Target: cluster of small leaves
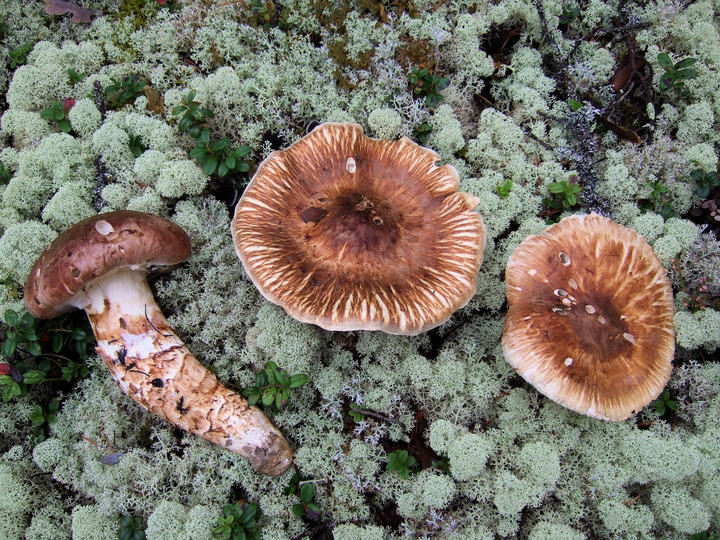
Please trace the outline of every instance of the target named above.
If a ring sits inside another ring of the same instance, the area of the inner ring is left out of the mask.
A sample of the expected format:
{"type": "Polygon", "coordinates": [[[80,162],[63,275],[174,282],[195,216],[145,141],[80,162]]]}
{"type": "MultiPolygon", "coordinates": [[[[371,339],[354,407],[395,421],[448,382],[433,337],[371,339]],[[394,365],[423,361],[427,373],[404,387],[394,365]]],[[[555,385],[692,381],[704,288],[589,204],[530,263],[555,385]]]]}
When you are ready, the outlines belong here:
{"type": "Polygon", "coordinates": [[[5,183],[9,182],[13,175],[11,171],[4,163],[0,161],[0,182],[5,183]]]}
{"type": "Polygon", "coordinates": [[[50,366],[49,362],[39,365],[37,369],[32,369],[27,360],[20,355],[21,352],[33,357],[39,356],[41,352],[41,347],[35,325],[35,320],[28,312],[21,317],[13,310],[7,310],[4,315],[5,322],[9,325],[3,342],[0,351],[9,362],[3,370],[8,372],[0,374],[0,385],[3,389],[2,398],[5,403],[16,397],[21,398],[27,396],[27,385],[45,382],[50,366]]]}
{"type": "Polygon", "coordinates": [[[659,81],[658,88],[659,91],[666,94],[672,91],[679,97],[687,100],[690,96],[689,92],[685,86],[685,81],[696,78],[698,74],[697,70],[691,67],[696,63],[696,59],[688,57],[674,63],[667,53],[660,53],[657,57],[658,62],[664,71],[659,81]]]}
{"type": "Polygon", "coordinates": [[[315,490],[314,481],[306,479],[302,481],[296,471],[292,477],[289,484],[284,491],[284,495],[295,495],[299,496],[301,502],[293,505],[291,511],[293,515],[300,518],[304,516],[313,521],[318,520],[320,516],[320,510],[318,506],[314,504],[315,490]]]}
{"type": "Polygon", "coordinates": [[[307,374],[298,374],[291,376],[283,369],[278,367],[274,361],[267,361],[263,370],[256,374],[255,385],[245,388],[242,393],[247,397],[249,405],[261,403],[264,409],[274,412],[281,412],[285,410],[288,404],[290,396],[290,390],[303,386],[308,380],[307,374]]]}
{"type": "Polygon", "coordinates": [[[431,460],[431,466],[443,472],[448,472],[450,463],[449,462],[449,456],[440,456],[439,460],[431,460]]]}
{"type": "Polygon", "coordinates": [[[201,165],[205,173],[209,175],[217,172],[218,176],[224,177],[231,172],[243,174],[248,172],[251,167],[249,162],[245,159],[250,153],[251,149],[247,146],[242,146],[232,149],[230,138],[223,138],[216,141],[212,140],[211,132],[207,125],[207,120],[213,117],[214,113],[210,109],[200,108],[200,102],[194,101],[196,92],[191,90],[185,100],[185,104],[173,107],[172,114],[180,117],[177,129],[181,132],[186,132],[196,141],[196,147],[188,154],[201,165]]]}
{"type": "Polygon", "coordinates": [[[510,192],[512,188],[513,184],[512,180],[507,179],[500,185],[496,186],[496,190],[498,194],[501,198],[505,198],[509,197],[510,192]]]}
{"type": "Polygon", "coordinates": [[[213,531],[213,535],[217,538],[221,538],[227,540],[260,540],[262,535],[261,530],[257,524],[260,514],[259,507],[255,504],[242,501],[233,504],[227,504],[224,509],[224,516],[218,517],[218,524],[213,531]]]}
{"type": "Polygon", "coordinates": [[[71,86],[81,82],[88,76],[84,73],[77,73],[73,68],[68,68],[67,71],[68,78],[68,82],[71,86]]]}
{"type": "Polygon", "coordinates": [[[407,450],[397,450],[390,453],[387,457],[388,463],[386,469],[388,471],[394,471],[403,479],[407,479],[410,474],[410,470],[416,466],[417,462],[415,458],[409,454],[407,450]]]}
{"type": "Polygon", "coordinates": [[[415,128],[414,133],[414,137],[417,142],[422,145],[426,143],[429,136],[432,130],[432,125],[428,122],[422,122],[419,126],[415,128]]]}
{"type": "Polygon", "coordinates": [[[48,405],[47,410],[40,405],[36,405],[30,417],[34,431],[32,437],[32,444],[33,446],[45,440],[44,428],[45,424],[52,425],[57,422],[56,412],[58,411],[60,403],[59,398],[53,398],[48,405]]]}
{"type": "Polygon", "coordinates": [[[137,97],[143,95],[143,88],[147,85],[147,81],[143,77],[133,74],[120,81],[116,80],[115,78],[111,78],[111,84],[104,89],[104,97],[107,103],[114,108],[119,108],[128,103],[134,102],[137,97]]]}
{"type": "Polygon", "coordinates": [[[702,167],[694,170],[690,173],[690,177],[695,181],[697,186],[696,193],[701,199],[705,199],[709,196],[712,189],[716,187],[720,186],[720,178],[718,175],[717,171],[706,172],[702,167]]]}
{"type": "Polygon", "coordinates": [[[694,534],[690,536],[690,540],[720,540],[720,535],[718,535],[713,532],[708,530],[703,532],[694,534]]]}
{"type": "Polygon", "coordinates": [[[118,531],[118,536],[119,540],[145,540],[146,537],[143,525],[143,519],[139,516],[123,515],[120,520],[120,527],[118,531]]]}
{"type": "Polygon", "coordinates": [[[559,18],[559,24],[563,25],[567,24],[581,15],[581,9],[577,5],[572,7],[564,7],[562,12],[559,18]]]}
{"type": "Polygon", "coordinates": [[[2,398],[6,402],[16,397],[23,398],[27,393],[27,385],[45,382],[52,367],[56,365],[61,373],[61,378],[69,382],[76,378],[86,377],[89,372],[86,363],[89,356],[88,348],[94,341],[94,337],[87,326],[67,326],[72,317],[66,316],[47,323],[38,323],[28,312],[21,316],[13,310],[8,309],[3,316],[7,324],[4,328],[4,335],[0,351],[8,362],[5,373],[0,372],[0,385],[3,389],[2,398]],[[72,358],[60,353],[72,354],[72,358]]]}
{"type": "Polygon", "coordinates": [[[652,404],[652,405],[658,413],[658,414],[663,415],[669,410],[676,411],[678,407],[678,405],[676,401],[670,399],[670,392],[666,388],[660,395],[652,404]]]}
{"type": "Polygon", "coordinates": [[[663,183],[662,178],[656,182],[649,182],[648,185],[651,190],[647,202],[642,204],[642,209],[646,211],[653,211],[659,213],[666,220],[672,217],[679,217],[679,215],[672,207],[667,196],[669,192],[667,186],[663,183]]]}
{"type": "Polygon", "coordinates": [[[431,73],[428,69],[424,68],[415,67],[407,75],[409,82],[413,89],[414,94],[425,98],[426,105],[431,108],[436,106],[442,102],[444,98],[439,92],[448,87],[450,80],[445,77],[440,77],[435,74],[431,73]]]}
{"type": "Polygon", "coordinates": [[[8,47],[8,54],[10,61],[10,68],[14,70],[17,66],[27,64],[27,56],[34,45],[26,43],[17,47],[8,47]]]}
{"type": "Polygon", "coordinates": [[[140,135],[129,134],[129,143],[130,149],[134,157],[139,157],[147,148],[142,142],[140,135]]]}
{"type": "MultiPolygon", "coordinates": [[[[68,134],[72,129],[70,121],[67,117],[67,114],[71,105],[69,101],[62,102],[57,101],[52,104],[50,108],[43,109],[40,113],[41,118],[54,121],[56,122],[60,130],[68,134]]],[[[74,104],[73,100],[72,104],[74,104]]]]}
{"type": "Polygon", "coordinates": [[[577,204],[577,195],[582,192],[582,186],[577,183],[577,177],[573,175],[569,180],[565,180],[558,182],[553,182],[548,185],[548,190],[554,195],[554,199],[550,203],[550,208],[560,208],[567,209],[577,204]]]}

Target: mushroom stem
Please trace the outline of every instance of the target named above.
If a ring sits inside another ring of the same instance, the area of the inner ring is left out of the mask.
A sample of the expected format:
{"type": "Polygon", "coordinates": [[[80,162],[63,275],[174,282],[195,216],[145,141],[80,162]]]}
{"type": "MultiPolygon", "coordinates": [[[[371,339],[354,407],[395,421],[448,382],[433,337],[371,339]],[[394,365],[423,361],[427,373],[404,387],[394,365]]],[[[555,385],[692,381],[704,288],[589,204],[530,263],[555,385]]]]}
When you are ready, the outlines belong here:
{"type": "Polygon", "coordinates": [[[75,306],[86,311],[97,341],[97,350],[119,385],[127,395],[151,412],[183,430],[193,433],[246,457],[258,472],[274,476],[282,474],[292,463],[292,452],[286,440],[261,410],[248,404],[243,397],[223,386],[214,375],[201,364],[169,326],[157,304],[145,278],[145,272],[137,270],[119,270],[106,275],[87,285],[74,301],[75,306]]]}

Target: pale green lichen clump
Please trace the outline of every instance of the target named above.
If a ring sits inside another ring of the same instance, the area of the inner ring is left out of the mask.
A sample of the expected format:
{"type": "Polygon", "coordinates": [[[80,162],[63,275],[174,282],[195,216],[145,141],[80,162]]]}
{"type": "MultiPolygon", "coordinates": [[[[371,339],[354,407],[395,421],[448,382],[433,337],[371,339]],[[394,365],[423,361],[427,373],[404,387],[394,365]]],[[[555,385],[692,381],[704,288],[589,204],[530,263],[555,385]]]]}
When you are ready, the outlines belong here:
{"type": "MultiPolygon", "coordinates": [[[[182,2],[174,12],[153,2],[91,0],[81,4],[101,12],[90,25],[42,13],[42,4],[10,0],[0,7],[0,88],[3,96],[0,141],[0,259],[0,309],[23,310],[18,290],[41,251],[68,225],[99,212],[129,208],[167,216],[187,230],[193,245],[188,263],[151,284],[167,319],[201,361],[225,383],[246,388],[268,361],[310,378],[273,419],[295,449],[298,476],[314,485],[320,521],[337,539],[362,540],[405,537],[570,539],[683,537],[707,531],[720,533],[720,429],[715,426],[720,409],[720,244],[712,230],[697,225],[707,213],[691,171],[716,171],[720,138],[718,2],[642,2],[623,5],[603,0],[575,4],[556,1],[352,2],[340,3],[297,0],[263,1],[269,20],[247,2],[182,2]],[[197,145],[172,109],[186,103],[192,90],[199,107],[213,111],[202,126],[234,148],[247,145],[250,170],[269,154],[298,140],[317,121],[358,121],[371,137],[396,139],[404,135],[432,149],[459,172],[461,189],[477,197],[489,237],[475,297],[446,323],[428,333],[408,338],[370,332],[332,333],[295,321],[260,296],[237,259],[229,233],[232,197],[249,179],[244,173],[210,174],[190,154],[197,145]],[[664,414],[651,405],[624,423],[606,423],[578,415],[544,398],[513,373],[499,346],[505,307],[504,270],[513,249],[553,219],[597,208],[645,237],[669,272],[676,297],[677,358],[668,389],[677,409],[664,414]],[[696,77],[685,80],[686,95],[660,92],[659,53],[695,60],[696,77]],[[647,63],[629,96],[612,89],[613,77],[628,60],[630,48],[647,63]],[[408,73],[422,67],[451,81],[431,107],[427,90],[410,84],[408,73]],[[419,460],[406,479],[386,469],[390,452],[405,448],[419,460]],[[553,183],[577,181],[583,186],[578,203],[565,209],[550,191],[553,183]],[[105,88],[134,78],[142,86],[125,102],[105,88]],[[66,109],[69,132],[41,112],[56,103],[66,109]],[[636,145],[629,134],[597,125],[598,116],[635,131],[643,142],[636,145]],[[12,69],[8,54],[26,43],[28,55],[12,69]],[[634,40],[610,40],[622,23],[634,40]],[[373,412],[351,419],[351,408],[373,412]]],[[[309,535],[316,522],[292,515],[298,494],[285,492],[293,471],[278,478],[259,476],[244,460],[149,417],[117,389],[98,358],[91,355],[89,376],[64,387],[57,423],[40,427],[45,439],[39,442],[29,419],[36,405],[48,407],[52,383],[42,384],[0,406],[0,534],[2,538],[102,539],[116,536],[122,515],[141,516],[148,540],[209,538],[225,505],[241,499],[260,505],[263,538],[284,539],[309,535]],[[122,456],[115,466],[102,463],[105,437],[122,456]]]]}

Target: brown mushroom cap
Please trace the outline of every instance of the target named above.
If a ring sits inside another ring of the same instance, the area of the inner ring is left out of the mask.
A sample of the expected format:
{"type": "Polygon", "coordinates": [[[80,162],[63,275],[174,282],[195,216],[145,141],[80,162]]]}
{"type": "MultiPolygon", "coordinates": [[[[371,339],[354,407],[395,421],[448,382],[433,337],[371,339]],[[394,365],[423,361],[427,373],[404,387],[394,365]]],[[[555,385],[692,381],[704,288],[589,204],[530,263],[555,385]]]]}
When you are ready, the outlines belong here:
{"type": "Polygon", "coordinates": [[[523,378],[552,400],[579,413],[606,420],[622,420],[636,413],[661,393],[671,374],[674,353],[673,300],[671,286],[663,266],[643,237],[607,218],[592,214],[571,216],[548,228],[541,234],[527,238],[511,256],[506,269],[506,286],[509,309],[505,319],[502,343],[506,359],[523,378]]]}
{"type": "Polygon", "coordinates": [[[55,239],[34,265],[26,281],[24,295],[26,307],[34,317],[44,319],[55,317],[74,308],[71,302],[84,286],[96,279],[115,270],[123,268],[143,269],[154,272],[168,270],[185,260],[190,254],[190,240],[181,227],[161,217],[144,213],[124,210],[97,215],[79,222],[68,229],[55,239]]]}
{"type": "Polygon", "coordinates": [[[472,211],[478,202],[474,196],[459,192],[458,174],[451,165],[436,166],[439,155],[404,138],[398,141],[376,140],[364,136],[361,125],[345,123],[325,123],[285,150],[272,153],[260,166],[236,208],[232,229],[236,250],[250,278],[267,299],[279,305],[298,320],[332,330],[381,330],[394,334],[416,334],[442,323],[472,298],[487,236],[480,214],[472,211]]]}

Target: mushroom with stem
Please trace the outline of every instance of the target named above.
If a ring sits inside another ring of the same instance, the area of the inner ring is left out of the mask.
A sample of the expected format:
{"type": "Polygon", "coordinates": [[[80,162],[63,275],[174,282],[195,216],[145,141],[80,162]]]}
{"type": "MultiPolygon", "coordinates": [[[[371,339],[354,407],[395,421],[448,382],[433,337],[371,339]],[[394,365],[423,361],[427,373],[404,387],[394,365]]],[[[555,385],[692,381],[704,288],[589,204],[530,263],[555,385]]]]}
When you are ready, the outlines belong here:
{"type": "Polygon", "coordinates": [[[171,329],[156,302],[146,280],[147,273],[169,269],[183,262],[190,253],[190,239],[179,226],[158,216],[130,211],[118,211],[91,217],[76,224],[56,238],[35,264],[26,281],[24,299],[28,311],[36,318],[48,319],[75,308],[85,309],[97,341],[97,350],[119,385],[125,393],[149,411],[183,430],[193,433],[247,458],[258,472],[275,476],[283,473],[292,463],[292,451],[283,436],[262,411],[249,405],[243,397],[223,386],[213,374],[203,366],[171,329]]]}

